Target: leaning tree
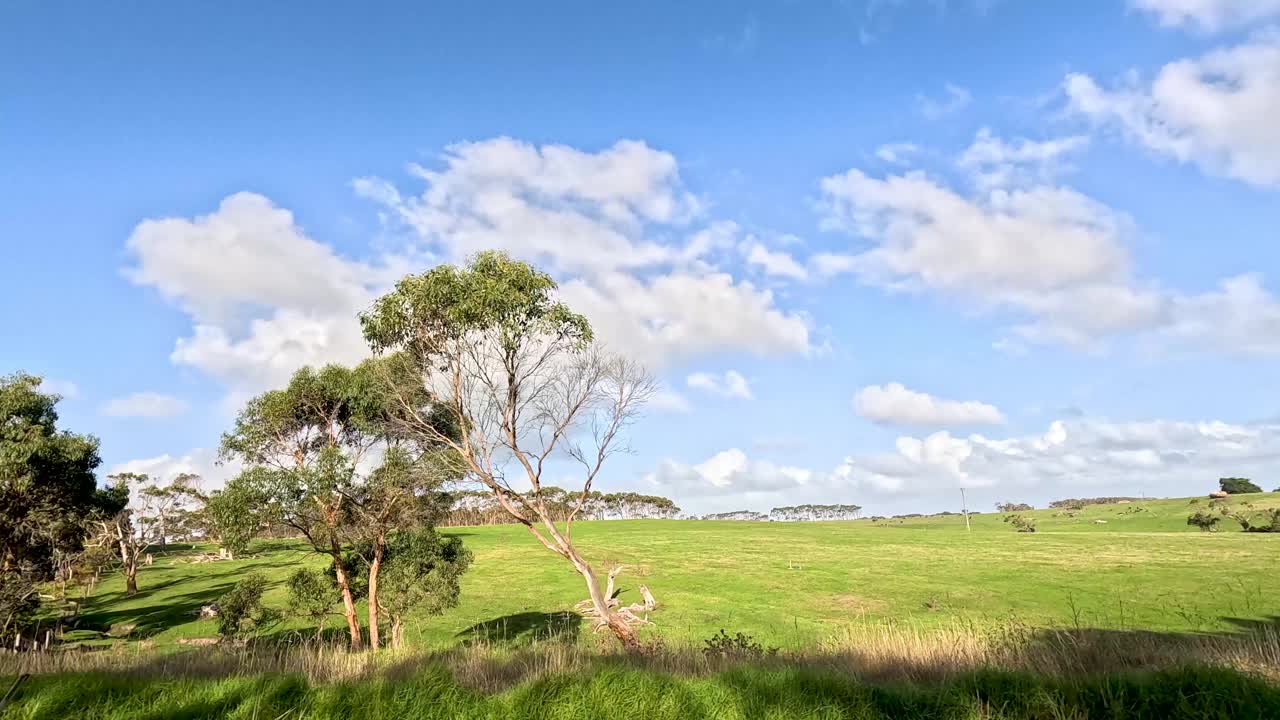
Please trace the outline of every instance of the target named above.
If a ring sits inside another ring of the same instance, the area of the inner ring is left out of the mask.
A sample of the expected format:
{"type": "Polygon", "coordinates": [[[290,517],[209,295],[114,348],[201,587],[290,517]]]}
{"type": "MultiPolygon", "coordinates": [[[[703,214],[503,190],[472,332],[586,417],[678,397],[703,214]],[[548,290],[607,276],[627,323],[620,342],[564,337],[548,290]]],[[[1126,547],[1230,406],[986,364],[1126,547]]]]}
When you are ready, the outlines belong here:
{"type": "Polygon", "coordinates": [[[588,598],[578,605],[599,630],[609,629],[626,648],[637,646],[635,625],[649,622],[642,614],[655,609],[654,597],[644,585],[638,586],[644,602],[622,607],[612,590],[619,567],[609,571],[607,586],[572,541],[572,525],[591,496],[592,486],[607,458],[625,449],[621,435],[656,388],[653,379],[638,364],[595,348],[589,322],[555,298],[556,284],[549,275],[497,251],[478,254],[465,268],[443,265],[403,279],[360,317],[364,333],[375,352],[397,351],[383,366],[394,392],[398,433],[450,449],[461,470],[488,490],[502,509],[552,552],[568,560],[585,581],[588,598]],[[581,485],[562,524],[558,524],[542,477],[557,454],[581,464],[581,485]],[[446,425],[455,435],[445,434],[437,418],[421,413],[423,393],[454,420],[446,425]],[[511,469],[529,488],[515,489],[506,473],[511,469]]]}

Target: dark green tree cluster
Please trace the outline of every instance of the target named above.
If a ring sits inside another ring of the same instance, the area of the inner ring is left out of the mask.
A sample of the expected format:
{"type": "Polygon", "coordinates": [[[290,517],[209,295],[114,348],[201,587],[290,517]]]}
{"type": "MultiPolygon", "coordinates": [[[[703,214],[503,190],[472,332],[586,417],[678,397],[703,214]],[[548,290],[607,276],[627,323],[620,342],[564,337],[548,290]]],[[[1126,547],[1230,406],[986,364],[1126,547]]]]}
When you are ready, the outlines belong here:
{"type": "Polygon", "coordinates": [[[96,513],[110,511],[113,498],[103,496],[97,489],[94,471],[100,463],[97,439],[59,429],[56,407],[60,396],[40,390],[41,378],[21,373],[0,378],[0,641],[21,631],[39,606],[38,583],[52,578],[59,557],[77,553],[83,548],[86,524],[96,513]]]}
{"type": "MultiPolygon", "coordinates": [[[[381,645],[381,612],[388,604],[382,591],[384,570],[389,562],[388,548],[401,539],[398,533],[432,527],[444,511],[441,486],[460,477],[455,464],[440,443],[424,443],[397,432],[386,382],[400,370],[395,357],[368,361],[353,368],[336,365],[298,370],[285,388],[267,392],[249,401],[221,443],[222,458],[241,462],[246,468],[205,505],[213,531],[229,550],[241,549],[262,527],[283,526],[306,541],[314,551],[330,558],[331,603],[340,601],[352,649],[361,647],[365,641],[355,603],[361,596],[368,599],[367,642],[375,649],[381,645]]],[[[425,393],[419,393],[397,410],[436,420],[444,436],[455,433],[425,393]]],[[[290,583],[306,593],[297,603],[310,617],[317,613],[316,585],[297,578],[290,583]]],[[[394,402],[406,402],[406,396],[397,395],[394,402]]]]}
{"type": "Polygon", "coordinates": [[[1259,493],[1263,492],[1262,488],[1247,478],[1239,477],[1225,477],[1219,479],[1220,490],[1228,494],[1246,494],[1259,493]]]}

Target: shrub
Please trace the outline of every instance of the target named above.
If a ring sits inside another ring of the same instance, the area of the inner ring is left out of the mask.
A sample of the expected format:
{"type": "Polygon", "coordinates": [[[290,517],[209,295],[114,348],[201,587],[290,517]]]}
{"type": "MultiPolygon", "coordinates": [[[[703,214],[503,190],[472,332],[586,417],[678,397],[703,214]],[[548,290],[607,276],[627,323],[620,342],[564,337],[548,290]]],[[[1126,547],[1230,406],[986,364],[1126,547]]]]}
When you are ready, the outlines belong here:
{"type": "Polygon", "coordinates": [[[321,641],[326,619],[330,613],[337,590],[333,583],[321,572],[308,569],[298,569],[286,581],[289,593],[288,611],[291,616],[309,618],[316,627],[315,641],[321,641]]]}
{"type": "Polygon", "coordinates": [[[1261,493],[1262,489],[1257,485],[1246,478],[1236,477],[1219,478],[1219,484],[1221,491],[1231,494],[1242,494],[1261,493]]]}
{"type": "Polygon", "coordinates": [[[1187,517],[1187,525],[1198,527],[1200,530],[1208,532],[1216,532],[1217,526],[1221,519],[1220,517],[1201,511],[1199,511],[1187,517]]]}
{"type": "Polygon", "coordinates": [[[218,633],[225,640],[241,639],[272,625],[280,619],[280,613],[276,610],[262,606],[261,599],[267,583],[264,576],[258,573],[251,573],[242,579],[228,592],[218,599],[218,633]]]}
{"type": "Polygon", "coordinates": [[[717,635],[704,641],[706,646],[703,650],[704,655],[710,658],[745,659],[759,659],[765,657],[773,657],[779,652],[778,648],[766,648],[754,640],[753,636],[738,632],[734,636],[730,636],[721,628],[717,635]]]}
{"type": "Polygon", "coordinates": [[[1027,518],[1017,514],[1006,516],[1003,520],[1015,527],[1017,532],[1032,533],[1036,532],[1035,520],[1027,518]]]}

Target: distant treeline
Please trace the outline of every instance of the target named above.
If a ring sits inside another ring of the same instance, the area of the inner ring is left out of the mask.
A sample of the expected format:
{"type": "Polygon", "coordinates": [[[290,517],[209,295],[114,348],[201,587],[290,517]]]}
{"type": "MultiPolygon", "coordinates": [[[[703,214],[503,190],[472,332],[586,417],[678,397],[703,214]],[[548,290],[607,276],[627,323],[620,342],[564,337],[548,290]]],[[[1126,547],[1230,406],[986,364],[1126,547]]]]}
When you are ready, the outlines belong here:
{"type": "MultiPolygon", "coordinates": [[[[576,518],[593,520],[612,519],[670,518],[680,515],[681,509],[669,498],[632,492],[604,493],[593,491],[588,494],[576,518]]],[[[453,499],[449,510],[440,524],[448,526],[504,524],[516,522],[499,504],[490,491],[462,490],[451,493],[453,499]]],[[[555,486],[543,486],[541,494],[551,519],[556,522],[565,522],[582,496],[555,486]]]]}
{"type": "Polygon", "coordinates": [[[859,518],[862,507],[854,504],[836,504],[828,505],[806,504],[807,505],[788,506],[772,508],[768,514],[749,510],[741,510],[704,515],[701,519],[708,520],[766,521],[791,522],[800,521],[849,520],[859,518]]]}
{"type": "Polygon", "coordinates": [[[1079,509],[1089,505],[1099,505],[1125,503],[1141,501],[1141,498],[1120,496],[1116,497],[1071,498],[1050,502],[1049,507],[1055,509],[1079,509]]]}

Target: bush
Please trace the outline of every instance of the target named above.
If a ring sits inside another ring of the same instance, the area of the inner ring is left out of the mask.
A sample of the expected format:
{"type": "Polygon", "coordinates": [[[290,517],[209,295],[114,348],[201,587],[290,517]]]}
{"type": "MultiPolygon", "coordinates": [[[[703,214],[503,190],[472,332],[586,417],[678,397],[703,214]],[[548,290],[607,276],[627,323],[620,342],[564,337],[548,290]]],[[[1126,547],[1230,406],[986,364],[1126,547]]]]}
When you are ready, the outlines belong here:
{"type": "Polygon", "coordinates": [[[298,569],[286,581],[289,593],[288,613],[292,616],[309,618],[316,627],[315,641],[321,641],[326,619],[330,613],[337,590],[333,583],[321,572],[308,569],[298,569]]]}
{"type": "Polygon", "coordinates": [[[1221,491],[1231,494],[1244,494],[1259,493],[1263,492],[1260,487],[1246,478],[1235,477],[1219,478],[1219,484],[1221,491]]]}
{"type": "Polygon", "coordinates": [[[722,628],[718,634],[704,641],[706,646],[703,650],[704,655],[710,658],[745,659],[759,659],[765,657],[773,657],[779,652],[778,648],[766,648],[754,640],[752,636],[739,632],[730,637],[722,628]]]}
{"type": "Polygon", "coordinates": [[[276,610],[261,605],[261,599],[267,583],[265,577],[258,573],[251,573],[237,582],[233,589],[218,599],[218,633],[225,640],[234,640],[241,639],[272,625],[280,619],[280,613],[276,610]]]}
{"type": "Polygon", "coordinates": [[[1003,520],[1015,527],[1017,532],[1030,533],[1036,533],[1035,520],[1027,518],[1017,514],[1006,516],[1003,520]]]}
{"type": "Polygon", "coordinates": [[[1198,527],[1200,530],[1208,532],[1216,532],[1217,526],[1221,519],[1220,517],[1201,511],[1199,511],[1187,517],[1187,525],[1198,527]]]}

